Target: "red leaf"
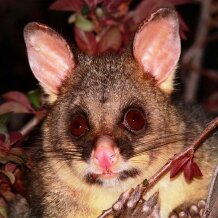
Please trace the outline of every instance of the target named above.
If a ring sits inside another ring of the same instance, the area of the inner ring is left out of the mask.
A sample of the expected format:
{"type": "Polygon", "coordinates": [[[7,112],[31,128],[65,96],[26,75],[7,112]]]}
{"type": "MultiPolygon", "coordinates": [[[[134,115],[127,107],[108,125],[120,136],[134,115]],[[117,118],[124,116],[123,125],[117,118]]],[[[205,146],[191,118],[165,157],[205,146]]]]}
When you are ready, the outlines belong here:
{"type": "Polygon", "coordinates": [[[110,49],[112,49],[116,51],[119,50],[122,44],[122,36],[120,31],[118,27],[114,26],[112,26],[103,34],[98,44],[98,52],[101,53],[106,51],[110,49]]]}
{"type": "Polygon", "coordinates": [[[84,5],[84,1],[82,0],[58,0],[52,4],[49,8],[49,9],[53,10],[70,11],[80,12],[82,8],[84,5]]]}
{"type": "Polygon", "coordinates": [[[76,27],[74,27],[74,29],[75,39],[78,46],[81,50],[82,51],[90,55],[92,55],[96,54],[97,49],[97,45],[95,37],[93,32],[85,32],[76,27]]]}
{"type": "Polygon", "coordinates": [[[187,182],[189,182],[193,179],[194,175],[193,169],[192,165],[193,167],[193,160],[191,157],[185,166],[184,169],[184,176],[187,182]]]}
{"type": "MultiPolygon", "coordinates": [[[[135,25],[137,25],[149,17],[151,13],[162,7],[173,7],[173,5],[188,3],[188,2],[192,2],[192,0],[160,0],[156,1],[150,0],[145,0],[140,3],[139,3],[135,10],[128,13],[126,15],[124,19],[125,23],[132,19],[134,21],[135,25]]],[[[187,32],[189,30],[186,24],[182,18],[183,17],[179,16],[180,30],[180,35],[182,39],[186,39],[185,32],[187,32]]],[[[134,24],[130,25],[134,27],[134,24]]]]}
{"type": "Polygon", "coordinates": [[[19,103],[15,102],[10,101],[12,102],[7,102],[0,105],[0,114],[9,113],[7,112],[22,113],[33,113],[31,112],[25,107],[19,103]]]}
{"type": "MultiPolygon", "coordinates": [[[[4,199],[2,198],[0,198],[0,207],[5,207],[5,211],[7,209],[7,205],[4,199]]],[[[1,212],[0,214],[1,215],[1,212]]],[[[0,216],[0,217],[1,217],[2,216],[0,216]]],[[[5,217],[6,217],[6,216],[5,215],[5,217]]],[[[3,216],[3,218],[4,218],[4,217],[3,216]]]]}
{"type": "Polygon", "coordinates": [[[143,0],[145,1],[141,1],[137,6],[135,10],[128,13],[127,16],[128,19],[131,18],[134,20],[135,24],[139,24],[140,23],[144,20],[148,18],[151,14],[152,13],[161,7],[168,6],[169,6],[169,2],[168,4],[165,2],[161,0],[157,1],[151,0],[143,0]]]}
{"type": "Polygon", "coordinates": [[[34,110],[31,105],[27,97],[27,96],[20,92],[16,91],[10,91],[12,92],[8,92],[2,95],[2,97],[8,101],[11,101],[19,103],[25,107],[30,111],[33,111],[34,110]]]}
{"type": "Polygon", "coordinates": [[[46,116],[47,112],[46,110],[39,110],[41,111],[37,111],[34,113],[36,117],[40,120],[41,120],[46,116]]]}
{"type": "Polygon", "coordinates": [[[20,132],[14,132],[10,133],[9,139],[10,143],[10,145],[13,145],[14,144],[21,139],[22,139],[23,136],[22,135],[20,132]]]}
{"type": "Polygon", "coordinates": [[[189,156],[185,156],[181,158],[177,160],[177,161],[173,163],[170,174],[170,178],[172,178],[178,175],[184,168],[185,164],[189,161],[190,157],[189,156]]]}
{"type": "Polygon", "coordinates": [[[25,195],[26,191],[25,193],[26,189],[26,188],[24,184],[24,181],[20,179],[16,179],[15,184],[16,185],[14,185],[16,190],[22,195],[25,196],[25,195]]]}
{"type": "Polygon", "coordinates": [[[192,166],[193,170],[194,177],[199,177],[203,176],[203,175],[199,167],[196,162],[193,162],[192,166]]]}
{"type": "Polygon", "coordinates": [[[102,2],[104,0],[85,0],[86,4],[88,5],[90,9],[94,9],[98,3],[102,2]]]}
{"type": "Polygon", "coordinates": [[[126,5],[127,8],[129,4],[130,4],[131,0],[104,0],[104,4],[107,11],[111,13],[119,10],[119,7],[121,4],[126,5]]]}
{"type": "Polygon", "coordinates": [[[17,167],[17,165],[13,163],[7,163],[5,166],[5,171],[14,172],[14,171],[17,167]]]}
{"type": "Polygon", "coordinates": [[[0,144],[0,153],[5,154],[3,155],[7,154],[10,149],[10,145],[7,140],[5,142],[1,143],[0,144]]]}

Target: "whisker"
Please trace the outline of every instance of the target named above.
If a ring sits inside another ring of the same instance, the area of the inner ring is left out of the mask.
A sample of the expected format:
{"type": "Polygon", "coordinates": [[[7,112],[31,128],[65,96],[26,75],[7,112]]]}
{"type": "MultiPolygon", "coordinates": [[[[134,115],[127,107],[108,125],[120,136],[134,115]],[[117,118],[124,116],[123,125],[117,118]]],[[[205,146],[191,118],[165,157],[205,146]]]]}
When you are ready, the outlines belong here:
{"type": "Polygon", "coordinates": [[[140,143],[134,145],[135,149],[135,152],[133,156],[136,156],[140,154],[141,153],[142,153],[153,150],[157,150],[166,145],[175,143],[180,142],[184,140],[184,138],[181,134],[182,137],[170,140],[167,140],[166,142],[166,139],[171,139],[171,136],[163,137],[165,138],[152,139],[152,140],[140,143]],[[164,139],[165,141],[163,141],[164,139]],[[142,146],[143,144],[143,148],[142,146]]]}

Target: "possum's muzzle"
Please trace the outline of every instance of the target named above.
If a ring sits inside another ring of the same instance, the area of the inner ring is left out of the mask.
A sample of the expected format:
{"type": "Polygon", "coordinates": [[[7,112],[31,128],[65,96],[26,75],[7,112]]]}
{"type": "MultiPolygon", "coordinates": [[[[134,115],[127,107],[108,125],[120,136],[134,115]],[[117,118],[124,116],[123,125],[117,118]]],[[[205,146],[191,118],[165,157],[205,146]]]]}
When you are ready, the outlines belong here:
{"type": "Polygon", "coordinates": [[[102,174],[88,173],[84,178],[86,182],[90,184],[103,185],[106,183],[114,184],[115,185],[119,180],[119,182],[127,180],[129,178],[134,178],[140,175],[140,173],[138,169],[132,168],[133,169],[124,170],[118,173],[108,172],[108,174],[102,174]]]}

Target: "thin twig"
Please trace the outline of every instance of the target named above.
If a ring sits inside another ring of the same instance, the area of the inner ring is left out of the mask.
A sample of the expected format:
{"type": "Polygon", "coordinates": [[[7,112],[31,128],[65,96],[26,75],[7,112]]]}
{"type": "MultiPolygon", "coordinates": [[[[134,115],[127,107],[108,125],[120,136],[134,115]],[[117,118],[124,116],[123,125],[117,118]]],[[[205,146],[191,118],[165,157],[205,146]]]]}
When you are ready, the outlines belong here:
{"type": "MultiPolygon", "coordinates": [[[[211,0],[207,0],[205,1],[201,1],[201,12],[196,33],[196,37],[195,41],[193,45],[186,53],[183,57],[182,59],[182,63],[186,65],[186,64],[190,63],[190,64],[195,66],[197,72],[201,68],[202,62],[202,58],[204,51],[204,47],[202,46],[202,42],[206,41],[206,39],[209,27],[210,13],[211,0]]],[[[186,102],[193,102],[195,98],[197,90],[200,77],[199,73],[192,72],[191,71],[189,79],[187,80],[185,92],[185,98],[186,102]]]]}
{"type": "MultiPolygon", "coordinates": [[[[176,161],[185,156],[188,154],[193,153],[198,149],[213,132],[218,126],[218,117],[217,117],[209,123],[207,127],[204,130],[194,142],[182,152],[176,155],[172,158],[168,160],[168,162],[151,177],[148,181],[147,185],[144,187],[143,188],[143,192],[145,192],[147,191],[157,183],[171,168],[171,167],[176,161]]],[[[110,208],[106,210],[102,212],[102,214],[97,218],[105,218],[113,214],[113,210],[114,209],[110,208]]]]}
{"type": "Polygon", "coordinates": [[[28,135],[30,131],[31,132],[32,131],[34,127],[38,125],[44,118],[46,114],[45,111],[41,111],[39,112],[38,112],[36,116],[35,116],[26,124],[21,128],[19,132],[24,136],[28,135]]]}
{"type": "Polygon", "coordinates": [[[197,72],[197,68],[195,66],[189,64],[181,66],[181,68],[184,72],[187,71],[185,72],[190,71],[194,72],[192,73],[198,73],[202,75],[213,81],[214,83],[218,83],[218,71],[214,70],[207,69],[202,67],[203,68],[198,69],[198,72],[197,72]]]}

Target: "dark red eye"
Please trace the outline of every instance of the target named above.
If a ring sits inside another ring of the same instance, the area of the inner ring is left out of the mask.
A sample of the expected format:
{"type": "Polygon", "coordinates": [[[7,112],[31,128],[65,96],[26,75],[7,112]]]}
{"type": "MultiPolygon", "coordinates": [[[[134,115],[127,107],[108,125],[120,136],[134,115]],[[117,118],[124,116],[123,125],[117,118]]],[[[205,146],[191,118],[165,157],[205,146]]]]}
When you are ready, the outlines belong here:
{"type": "Polygon", "coordinates": [[[127,129],[133,132],[138,132],[144,129],[146,124],[145,118],[143,114],[140,110],[136,109],[129,109],[126,113],[124,117],[124,121],[123,123],[127,129]]]}
{"type": "Polygon", "coordinates": [[[88,129],[88,123],[86,119],[86,118],[83,117],[83,116],[77,115],[79,116],[75,116],[72,121],[70,127],[71,134],[75,137],[79,137],[85,134],[88,129]]]}

